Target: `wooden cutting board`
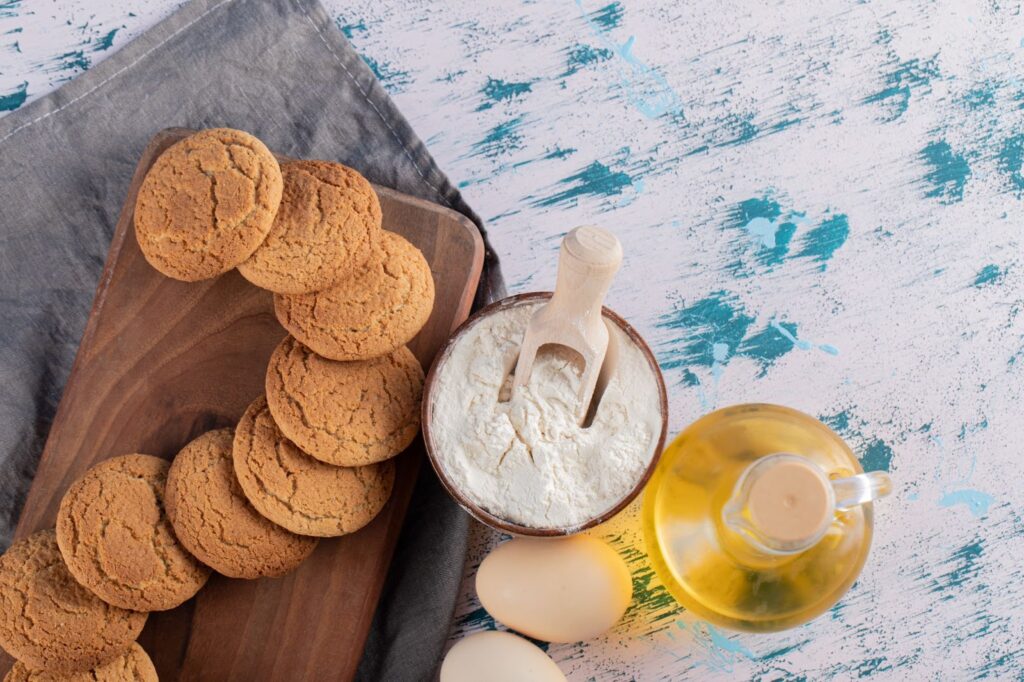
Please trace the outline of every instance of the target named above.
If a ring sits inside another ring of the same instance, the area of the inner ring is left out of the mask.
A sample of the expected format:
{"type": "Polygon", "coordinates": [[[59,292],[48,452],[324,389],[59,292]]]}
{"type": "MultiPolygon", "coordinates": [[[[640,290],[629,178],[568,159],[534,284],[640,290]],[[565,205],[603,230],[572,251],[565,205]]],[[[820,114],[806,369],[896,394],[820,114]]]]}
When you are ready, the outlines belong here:
{"type": "MultiPolygon", "coordinates": [[[[148,265],[138,247],[133,228],[133,207],[143,176],[161,152],[191,131],[171,128],[156,135],[143,154],[130,185],[81,344],[15,533],[18,538],[52,525],[64,490],[94,463],[118,455],[137,452],[172,458],[185,443],[206,430],[235,424],[250,401],[262,393],[268,357],[286,333],[273,316],[272,295],[251,285],[234,271],[211,281],[185,284],[165,277],[148,265]]],[[[139,640],[152,657],[162,680],[347,680],[355,673],[424,454],[419,438],[400,458],[393,496],[375,521],[354,535],[323,541],[303,566],[284,578],[251,581],[231,580],[215,574],[195,598],[171,611],[152,614],[139,640]]],[[[400,233],[422,250],[430,264],[436,287],[436,301],[430,320],[410,346],[426,370],[449,333],[467,317],[483,265],[483,243],[476,226],[460,213],[378,186],[385,229],[400,233]]],[[[8,669],[12,660],[4,657],[2,671],[8,669]]]]}

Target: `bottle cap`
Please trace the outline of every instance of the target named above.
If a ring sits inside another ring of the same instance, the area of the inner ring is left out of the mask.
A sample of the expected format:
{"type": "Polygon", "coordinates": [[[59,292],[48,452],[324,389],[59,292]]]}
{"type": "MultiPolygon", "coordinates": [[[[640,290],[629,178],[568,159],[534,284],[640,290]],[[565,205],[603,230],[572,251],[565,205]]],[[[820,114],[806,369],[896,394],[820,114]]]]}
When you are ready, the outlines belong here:
{"type": "Polygon", "coordinates": [[[748,508],[751,522],[761,534],[773,544],[792,547],[808,545],[820,538],[831,522],[834,513],[832,489],[829,482],[817,467],[796,457],[786,457],[774,460],[760,472],[751,485],[748,500],[748,508]]]}

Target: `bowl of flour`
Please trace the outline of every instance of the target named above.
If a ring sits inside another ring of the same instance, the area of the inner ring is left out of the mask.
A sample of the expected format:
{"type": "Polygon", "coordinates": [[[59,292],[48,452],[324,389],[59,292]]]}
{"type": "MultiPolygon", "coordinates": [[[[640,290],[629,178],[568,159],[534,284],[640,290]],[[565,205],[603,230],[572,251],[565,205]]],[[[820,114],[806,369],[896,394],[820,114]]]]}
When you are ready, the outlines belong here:
{"type": "Polygon", "coordinates": [[[630,325],[606,307],[602,312],[610,333],[609,350],[589,416],[581,426],[574,417],[582,367],[581,358],[568,348],[546,345],[538,354],[528,384],[511,396],[511,377],[525,329],[532,314],[550,298],[550,293],[531,293],[506,298],[479,311],[454,333],[438,356],[426,379],[422,423],[427,452],[435,471],[452,497],[475,518],[500,531],[529,536],[556,536],[572,534],[604,522],[626,507],[638,494],[653,471],[665,441],[667,425],[667,397],[662,375],[648,346],[630,325]]]}

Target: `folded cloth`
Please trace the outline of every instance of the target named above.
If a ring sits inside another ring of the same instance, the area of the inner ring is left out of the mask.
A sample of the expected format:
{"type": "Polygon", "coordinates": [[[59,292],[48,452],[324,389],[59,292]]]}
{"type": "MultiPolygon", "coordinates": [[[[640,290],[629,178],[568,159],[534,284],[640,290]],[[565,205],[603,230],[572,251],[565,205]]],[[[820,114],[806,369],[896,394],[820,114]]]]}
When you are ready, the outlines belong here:
{"type": "MultiPolygon", "coordinates": [[[[114,55],[50,95],[0,119],[0,383],[0,539],[7,547],[73,361],[133,168],[152,134],[165,127],[234,127],[253,132],[276,151],[296,157],[339,160],[361,171],[374,182],[456,209],[480,224],[371,73],[315,0],[194,0],[114,55]]],[[[443,648],[463,568],[469,519],[449,500],[429,471],[420,479],[358,675],[363,679],[415,680],[431,676],[443,648]]],[[[500,296],[502,288],[496,261],[490,250],[478,303],[500,296]]]]}

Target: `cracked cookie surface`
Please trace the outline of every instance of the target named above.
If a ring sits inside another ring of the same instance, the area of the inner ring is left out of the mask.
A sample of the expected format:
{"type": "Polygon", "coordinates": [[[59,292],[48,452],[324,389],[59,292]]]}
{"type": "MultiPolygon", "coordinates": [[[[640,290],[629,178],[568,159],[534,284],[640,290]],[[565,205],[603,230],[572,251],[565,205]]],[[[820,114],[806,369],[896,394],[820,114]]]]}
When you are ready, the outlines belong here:
{"type": "Polygon", "coordinates": [[[65,674],[56,672],[32,668],[17,660],[2,682],[158,682],[158,676],[150,658],[138,643],[132,643],[127,652],[107,663],[83,672],[65,674]]]}
{"type": "Polygon", "coordinates": [[[336,360],[347,361],[373,358],[393,351],[409,342],[427,322],[433,307],[435,288],[429,265],[420,250],[398,234],[384,230],[379,251],[365,269],[351,274],[331,288],[313,293],[297,295],[276,294],[274,298],[276,317],[289,332],[318,355],[336,360]]]}
{"type": "Polygon", "coordinates": [[[248,499],[260,513],[275,523],[296,533],[326,537],[352,533],[369,523],[381,510],[389,498],[393,487],[395,472],[394,464],[390,461],[353,468],[329,465],[307,455],[283,435],[271,415],[265,397],[261,396],[248,407],[236,430],[233,447],[233,459],[235,474],[248,499]]]}
{"type": "Polygon", "coordinates": [[[200,131],[176,143],[163,152],[147,173],[139,190],[135,206],[134,221],[138,243],[148,262],[161,273],[179,280],[196,281],[217,276],[232,269],[250,257],[268,234],[281,201],[283,182],[280,168],[274,156],[260,140],[245,132],[225,127],[200,131]]]}
{"type": "Polygon", "coordinates": [[[59,550],[54,530],[48,528],[16,542],[0,558],[0,645],[10,654],[33,668],[49,670],[56,673],[86,671],[115,659],[127,650],[143,628],[148,614],[120,608],[107,604],[76,581],[68,570],[59,550]]]}
{"type": "Polygon", "coordinates": [[[381,461],[397,455],[411,443],[419,430],[420,406],[424,377],[423,370],[413,354],[405,346],[378,358],[354,362],[333,361],[317,355],[290,336],[285,338],[270,357],[266,378],[266,395],[271,414],[283,433],[305,452],[326,463],[342,466],[359,466],[381,461]]]}
{"type": "Polygon", "coordinates": [[[193,596],[205,583],[211,571],[190,554],[176,538],[164,509],[164,492],[169,462],[150,455],[132,454],[112,458],[99,463],[69,487],[60,505],[57,518],[57,541],[67,566],[76,579],[106,602],[128,609],[149,611],[170,610],[193,596]]]}
{"type": "Polygon", "coordinates": [[[227,577],[250,579],[285,575],[300,564],[317,547],[317,539],[297,535],[265,518],[250,504],[236,478],[232,461],[233,429],[225,428],[205,433],[186,445],[175,458],[168,474],[165,499],[167,513],[179,541],[198,559],[227,577]]]}
{"type": "Polygon", "coordinates": [[[243,276],[257,286],[279,293],[299,294],[329,288],[342,279],[363,269],[379,247],[382,215],[378,198],[369,182],[358,172],[341,164],[324,161],[302,160],[282,164],[283,194],[280,206],[267,238],[238,269],[243,276]]]}

